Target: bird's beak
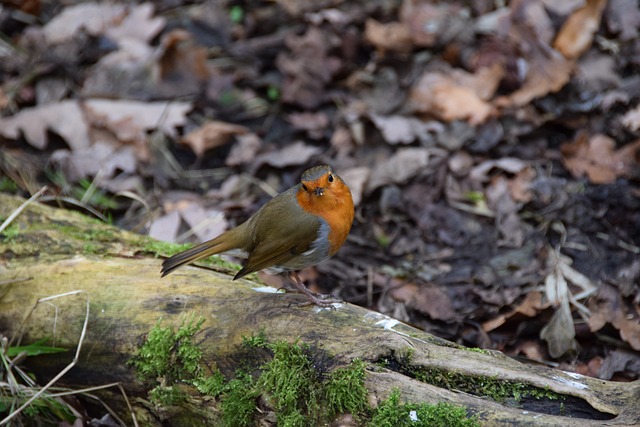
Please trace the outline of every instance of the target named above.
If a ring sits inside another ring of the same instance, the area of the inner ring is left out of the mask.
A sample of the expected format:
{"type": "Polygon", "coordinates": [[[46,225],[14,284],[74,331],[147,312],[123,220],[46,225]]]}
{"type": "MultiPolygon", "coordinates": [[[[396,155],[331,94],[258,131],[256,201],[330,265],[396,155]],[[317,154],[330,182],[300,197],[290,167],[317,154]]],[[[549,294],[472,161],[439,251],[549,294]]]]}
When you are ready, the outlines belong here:
{"type": "Polygon", "coordinates": [[[322,196],[324,191],[324,188],[320,187],[317,187],[314,191],[317,196],[322,196]]]}

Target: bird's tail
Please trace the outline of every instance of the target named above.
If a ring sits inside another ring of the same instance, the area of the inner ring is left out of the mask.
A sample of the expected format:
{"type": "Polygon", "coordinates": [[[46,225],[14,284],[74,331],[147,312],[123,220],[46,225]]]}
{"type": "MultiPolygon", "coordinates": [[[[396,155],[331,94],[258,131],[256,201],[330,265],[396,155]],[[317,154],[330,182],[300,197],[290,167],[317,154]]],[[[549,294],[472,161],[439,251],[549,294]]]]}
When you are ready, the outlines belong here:
{"type": "Polygon", "coordinates": [[[215,238],[200,244],[192,248],[172,256],[163,262],[161,271],[162,277],[167,275],[176,269],[182,266],[210,256],[238,248],[233,238],[234,236],[230,233],[235,230],[231,230],[215,238]]]}

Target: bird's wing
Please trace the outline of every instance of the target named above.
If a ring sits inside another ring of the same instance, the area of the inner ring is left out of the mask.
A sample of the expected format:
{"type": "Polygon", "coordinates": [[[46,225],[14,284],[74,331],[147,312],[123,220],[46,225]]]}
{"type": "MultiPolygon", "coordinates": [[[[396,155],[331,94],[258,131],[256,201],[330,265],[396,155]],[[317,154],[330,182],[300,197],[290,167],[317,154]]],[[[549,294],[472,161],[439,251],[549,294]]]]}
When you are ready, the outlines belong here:
{"type": "Polygon", "coordinates": [[[296,212],[292,215],[291,209],[286,209],[286,214],[278,212],[281,207],[279,203],[271,204],[269,215],[257,217],[255,230],[259,230],[255,236],[255,246],[249,251],[249,255],[243,269],[239,271],[235,278],[237,278],[268,267],[281,265],[310,249],[312,244],[318,237],[321,221],[318,217],[302,212],[296,212]],[[260,223],[265,218],[270,218],[271,222],[269,226],[260,223]],[[273,222],[273,217],[281,219],[273,222]]]}

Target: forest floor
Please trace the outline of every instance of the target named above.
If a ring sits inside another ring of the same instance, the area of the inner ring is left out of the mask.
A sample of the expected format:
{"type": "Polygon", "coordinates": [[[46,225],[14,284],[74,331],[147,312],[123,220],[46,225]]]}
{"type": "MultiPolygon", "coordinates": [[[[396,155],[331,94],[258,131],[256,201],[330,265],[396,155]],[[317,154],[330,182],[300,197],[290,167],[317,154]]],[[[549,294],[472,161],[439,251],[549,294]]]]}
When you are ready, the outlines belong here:
{"type": "MultiPolygon", "coordinates": [[[[330,163],[349,185],[356,203],[356,220],[347,242],[333,259],[300,273],[310,288],[389,315],[444,338],[472,347],[497,349],[513,357],[609,380],[628,381],[640,378],[640,11],[635,0],[515,1],[435,2],[407,0],[342,1],[336,0],[218,1],[201,4],[172,0],[135,4],[128,2],[31,2],[3,2],[0,12],[0,190],[28,196],[47,184],[47,200],[112,221],[118,226],[167,241],[203,242],[246,219],[273,195],[295,184],[307,166],[330,163]]],[[[281,277],[262,275],[265,281],[279,287],[281,277]]]]}

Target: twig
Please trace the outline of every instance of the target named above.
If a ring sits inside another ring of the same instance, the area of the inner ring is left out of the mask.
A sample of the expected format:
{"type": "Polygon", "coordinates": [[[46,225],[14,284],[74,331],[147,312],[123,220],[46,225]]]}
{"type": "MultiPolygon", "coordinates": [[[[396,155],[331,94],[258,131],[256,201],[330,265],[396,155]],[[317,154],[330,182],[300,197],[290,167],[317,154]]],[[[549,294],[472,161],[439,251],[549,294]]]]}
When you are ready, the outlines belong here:
{"type": "Polygon", "coordinates": [[[44,186],[36,193],[13,212],[3,223],[0,227],[0,233],[24,210],[28,205],[32,203],[40,197],[44,191],[45,191],[49,188],[46,186],[44,186]]]}

